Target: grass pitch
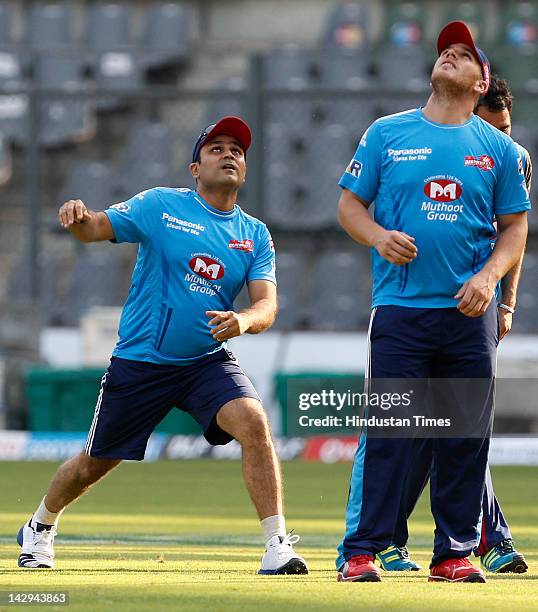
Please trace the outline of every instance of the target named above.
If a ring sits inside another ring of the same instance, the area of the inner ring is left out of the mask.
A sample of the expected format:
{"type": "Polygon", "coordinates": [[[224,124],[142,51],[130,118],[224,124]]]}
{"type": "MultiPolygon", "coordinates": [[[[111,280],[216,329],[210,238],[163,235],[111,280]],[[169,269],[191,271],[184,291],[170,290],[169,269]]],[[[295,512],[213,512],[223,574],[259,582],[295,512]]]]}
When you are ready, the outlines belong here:
{"type": "Polygon", "coordinates": [[[358,584],[337,584],[334,567],[335,547],[342,534],[350,466],[292,462],[283,465],[286,484],[287,524],[303,537],[296,549],[307,558],[311,571],[308,577],[263,577],[256,574],[263,549],[258,523],[242,483],[240,462],[202,460],[123,465],[67,511],[61,521],[57,545],[57,570],[21,571],[16,564],[19,549],[14,535],[36,506],[57,464],[49,463],[0,463],[0,590],[69,590],[70,605],[57,610],[208,610],[330,610],[470,610],[538,610],[538,468],[495,468],[493,474],[495,486],[519,549],[525,553],[531,569],[526,575],[488,575],[488,584],[435,584],[426,581],[433,527],[425,495],[411,522],[410,553],[426,568],[419,572],[392,574],[384,573],[382,583],[358,584]]]}

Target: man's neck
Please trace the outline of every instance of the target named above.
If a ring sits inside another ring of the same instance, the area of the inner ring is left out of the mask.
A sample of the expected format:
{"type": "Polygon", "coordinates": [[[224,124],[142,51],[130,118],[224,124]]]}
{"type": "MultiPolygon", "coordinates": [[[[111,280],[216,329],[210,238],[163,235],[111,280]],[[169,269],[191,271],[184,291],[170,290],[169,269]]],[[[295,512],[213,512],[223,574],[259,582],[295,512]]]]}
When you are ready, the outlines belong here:
{"type": "Polygon", "coordinates": [[[423,113],[427,119],[440,124],[461,125],[467,122],[473,114],[474,106],[474,98],[464,97],[448,97],[434,91],[423,108],[423,113]]]}
{"type": "Polygon", "coordinates": [[[237,197],[237,191],[230,191],[228,190],[224,191],[210,190],[198,184],[196,191],[209,205],[222,212],[228,212],[233,210],[237,197]]]}

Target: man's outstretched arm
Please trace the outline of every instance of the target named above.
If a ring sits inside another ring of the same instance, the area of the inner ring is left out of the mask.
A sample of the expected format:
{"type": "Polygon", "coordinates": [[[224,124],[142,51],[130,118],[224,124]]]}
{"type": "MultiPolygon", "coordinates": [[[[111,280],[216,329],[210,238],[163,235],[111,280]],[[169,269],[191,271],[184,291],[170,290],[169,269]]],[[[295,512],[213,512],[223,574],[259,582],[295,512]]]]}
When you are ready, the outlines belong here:
{"type": "Polygon", "coordinates": [[[80,200],[69,200],[63,204],[59,211],[59,221],[61,226],[71,232],[74,237],[83,242],[93,242],[111,240],[115,238],[112,226],[107,215],[103,212],[94,212],[87,209],[84,203],[80,200]]]}

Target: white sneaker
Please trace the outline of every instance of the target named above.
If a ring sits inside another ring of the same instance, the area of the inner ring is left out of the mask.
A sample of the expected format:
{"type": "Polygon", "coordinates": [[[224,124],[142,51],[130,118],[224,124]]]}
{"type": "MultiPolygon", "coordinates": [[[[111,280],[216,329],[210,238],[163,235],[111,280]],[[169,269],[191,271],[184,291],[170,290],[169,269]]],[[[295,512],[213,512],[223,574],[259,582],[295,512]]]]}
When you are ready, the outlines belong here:
{"type": "Polygon", "coordinates": [[[293,545],[299,541],[300,537],[291,533],[284,537],[280,536],[273,536],[265,545],[266,549],[261,561],[261,568],[258,573],[264,575],[308,574],[308,569],[305,560],[294,552],[293,545]]]}
{"type": "Polygon", "coordinates": [[[17,542],[22,548],[18,561],[18,566],[26,568],[43,568],[54,569],[54,547],[53,549],[54,538],[57,532],[56,527],[41,524],[34,521],[32,517],[19,531],[17,537],[17,542]]]}

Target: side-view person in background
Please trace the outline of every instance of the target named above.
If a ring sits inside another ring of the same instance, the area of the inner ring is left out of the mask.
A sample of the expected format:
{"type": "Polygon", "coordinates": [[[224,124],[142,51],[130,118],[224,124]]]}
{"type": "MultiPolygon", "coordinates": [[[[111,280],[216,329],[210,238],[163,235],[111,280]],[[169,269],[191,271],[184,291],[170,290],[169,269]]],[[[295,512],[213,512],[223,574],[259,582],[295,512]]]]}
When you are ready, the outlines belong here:
{"type": "MultiPolygon", "coordinates": [[[[498,573],[525,573],[528,568],[524,555],[515,549],[509,527],[493,489],[490,471],[488,467],[482,506],[480,540],[473,553],[480,558],[482,567],[489,572],[498,573]]],[[[408,474],[392,544],[378,555],[382,568],[388,571],[419,570],[420,566],[410,558],[407,548],[408,535],[408,519],[415,507],[430,477],[432,462],[432,450],[431,439],[416,439],[413,446],[414,459],[408,474]]],[[[488,92],[480,97],[474,111],[480,117],[507,135],[511,135],[511,117],[513,98],[506,81],[492,74],[488,92]]],[[[512,318],[515,311],[517,291],[524,256],[501,280],[501,289],[498,302],[498,311],[501,340],[512,328],[512,318]]],[[[531,193],[532,171],[531,159],[527,150],[516,142],[520,153],[527,190],[531,193]]]]}
{"type": "Polygon", "coordinates": [[[199,423],[209,444],[226,444],[236,438],[242,448],[243,477],[260,519],[266,545],[259,574],[307,574],[307,563],[292,549],[300,537],[286,533],[280,468],[266,415],[253,385],[226,346],[226,340],[246,333],[257,334],[272,326],[277,310],[274,246],[266,224],[244,212],[235,201],[246,176],[246,154],[252,140],[249,126],[239,117],[225,117],[203,130],[195,144],[190,171],[196,183],[196,190],[156,187],[101,212],[90,212],[81,200],[69,200],[59,209],[59,223],[81,242],[106,241],[139,243],[139,250],[128,298],[122,313],[118,342],[102,382],[85,450],[59,467],[40,505],[19,533],[18,541],[22,548],[18,563],[23,568],[51,568],[55,565],[53,544],[59,518],[64,509],[124,460],[143,460],[149,435],[174,406],[186,411],[199,423]],[[246,282],[251,306],[235,313],[233,302],[246,282]]]}

